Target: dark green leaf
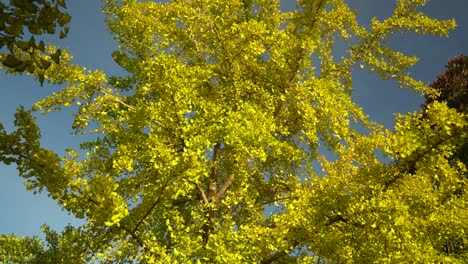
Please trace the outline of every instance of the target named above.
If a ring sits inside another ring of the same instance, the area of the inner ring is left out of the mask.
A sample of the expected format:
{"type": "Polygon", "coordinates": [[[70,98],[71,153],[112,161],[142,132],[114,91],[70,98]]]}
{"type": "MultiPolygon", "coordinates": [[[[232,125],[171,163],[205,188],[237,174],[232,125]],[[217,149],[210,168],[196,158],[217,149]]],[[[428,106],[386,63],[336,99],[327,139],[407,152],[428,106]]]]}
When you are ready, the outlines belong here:
{"type": "Polygon", "coordinates": [[[52,62],[46,61],[48,60],[41,59],[41,63],[42,69],[46,70],[47,69],[50,67],[51,63],[52,62]]]}
{"type": "Polygon", "coordinates": [[[31,64],[30,66],[29,64],[28,71],[30,74],[34,73],[35,69],[35,65],[33,64],[31,64]]]}
{"type": "Polygon", "coordinates": [[[42,74],[42,73],[38,75],[38,77],[41,87],[43,85],[44,79],[45,79],[44,74],[42,74]]]}
{"type": "Polygon", "coordinates": [[[37,47],[40,51],[44,51],[45,50],[45,46],[43,41],[41,40],[38,45],[37,47]]]}
{"type": "Polygon", "coordinates": [[[53,25],[49,25],[47,28],[47,33],[52,34],[54,34],[56,30],[55,26],[53,25]]]}
{"type": "Polygon", "coordinates": [[[36,13],[37,11],[37,6],[32,2],[34,1],[25,1],[25,9],[31,13],[36,13]]]}
{"type": "Polygon", "coordinates": [[[59,38],[62,39],[66,37],[67,36],[66,31],[65,33],[62,29],[60,32],[59,38]]]}
{"type": "Polygon", "coordinates": [[[11,15],[7,15],[5,19],[6,23],[9,23],[7,24],[12,25],[18,23],[18,19],[11,15]]]}
{"type": "Polygon", "coordinates": [[[35,47],[36,43],[35,45],[36,42],[34,36],[31,36],[30,41],[29,39],[29,44],[31,47],[35,47]]]}
{"type": "Polygon", "coordinates": [[[9,68],[15,68],[21,64],[22,62],[23,61],[10,54],[8,54],[6,58],[3,62],[3,65],[9,68]]]}
{"type": "Polygon", "coordinates": [[[70,15],[65,13],[66,14],[60,14],[59,12],[58,17],[58,22],[60,26],[63,26],[69,23],[71,19],[71,16],[70,15]]]}
{"type": "Polygon", "coordinates": [[[10,0],[10,4],[16,7],[21,8],[25,8],[26,6],[25,2],[27,1],[24,0],[10,0]]]}
{"type": "Polygon", "coordinates": [[[15,71],[20,72],[24,72],[28,67],[31,63],[28,61],[23,61],[23,62],[15,67],[15,71]]]}
{"type": "Polygon", "coordinates": [[[36,23],[32,23],[34,24],[29,24],[28,27],[29,32],[32,34],[40,35],[41,34],[41,30],[40,26],[36,23]]]}
{"type": "Polygon", "coordinates": [[[22,34],[22,27],[19,25],[14,25],[6,27],[5,26],[4,32],[10,35],[16,36],[22,34]]]}
{"type": "Polygon", "coordinates": [[[58,0],[59,7],[60,5],[61,7],[66,9],[67,8],[65,0],[58,0]]]}
{"type": "Polygon", "coordinates": [[[30,43],[25,41],[18,41],[15,43],[17,47],[24,51],[27,51],[30,47],[30,43]]]}
{"type": "Polygon", "coordinates": [[[60,61],[61,50],[59,48],[55,53],[50,55],[52,59],[52,60],[58,64],[60,61]]]}

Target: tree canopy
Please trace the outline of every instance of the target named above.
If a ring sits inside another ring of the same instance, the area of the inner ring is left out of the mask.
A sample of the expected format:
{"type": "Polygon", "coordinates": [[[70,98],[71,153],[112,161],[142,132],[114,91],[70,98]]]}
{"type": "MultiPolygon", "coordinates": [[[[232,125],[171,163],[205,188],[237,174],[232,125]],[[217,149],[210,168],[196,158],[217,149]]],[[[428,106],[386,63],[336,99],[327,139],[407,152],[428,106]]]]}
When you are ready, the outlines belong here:
{"type": "MultiPolygon", "coordinates": [[[[29,190],[46,192],[65,210],[86,221],[86,226],[65,229],[60,235],[45,229],[51,242],[45,248],[37,239],[29,248],[23,237],[3,236],[0,241],[0,252],[22,252],[27,261],[31,251],[58,258],[67,252],[76,263],[93,260],[104,263],[308,263],[316,261],[335,263],[411,262],[424,263],[445,262],[461,263],[468,258],[466,230],[468,221],[467,194],[455,191],[467,185],[466,164],[451,161],[458,143],[467,139],[467,115],[452,108],[444,101],[430,101],[425,111],[398,116],[394,130],[388,130],[368,119],[362,108],[353,101],[352,68],[360,66],[386,79],[396,79],[401,86],[423,94],[432,94],[434,90],[409,76],[409,70],[418,60],[388,47],[385,40],[392,34],[412,32],[445,36],[455,25],[455,20],[436,20],[420,12],[426,1],[398,0],[392,15],[384,20],[373,19],[369,27],[358,24],[355,12],[342,0],[297,0],[297,10],[283,12],[277,0],[176,0],[165,3],[130,0],[107,0],[104,6],[109,31],[120,44],[112,56],[127,74],[109,77],[103,72],[76,65],[66,50],[61,52],[59,61],[44,69],[43,76],[52,84],[64,84],[63,89],[37,102],[32,109],[19,108],[16,115],[16,131],[8,133],[0,126],[0,162],[15,163],[29,190]],[[57,111],[74,105],[78,108],[72,128],[77,136],[88,135],[79,149],[70,149],[63,158],[39,143],[41,135],[33,114],[57,111]],[[345,44],[348,53],[338,59],[333,52],[339,40],[345,44]],[[399,162],[384,162],[379,157],[379,152],[399,162]],[[457,250],[446,249],[457,242],[457,250]]],[[[50,45],[46,49],[53,53],[57,48],[50,45]]]]}

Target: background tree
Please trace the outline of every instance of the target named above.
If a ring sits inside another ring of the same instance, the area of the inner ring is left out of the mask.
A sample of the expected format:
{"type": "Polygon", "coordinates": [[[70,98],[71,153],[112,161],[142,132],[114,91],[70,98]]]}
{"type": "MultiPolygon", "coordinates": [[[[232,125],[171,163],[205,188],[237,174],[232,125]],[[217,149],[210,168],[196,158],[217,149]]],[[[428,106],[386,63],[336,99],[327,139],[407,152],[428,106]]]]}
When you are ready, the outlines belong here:
{"type": "Polygon", "coordinates": [[[444,35],[455,26],[454,20],[438,21],[418,12],[425,1],[399,0],[391,17],[381,21],[373,18],[370,28],[359,26],[353,10],[342,0],[297,0],[297,11],[281,12],[278,1],[188,0],[163,3],[109,0],[104,7],[110,31],[121,44],[112,56],[128,75],[108,77],[101,71],[90,71],[72,63],[70,55],[62,51],[59,63],[50,65],[45,74],[49,82],[67,84],[62,90],[36,103],[33,110],[18,109],[15,123],[17,130],[11,133],[0,131],[4,159],[16,164],[30,191],[45,191],[66,210],[87,222],[78,237],[84,248],[83,260],[113,263],[144,262],[310,263],[318,259],[334,262],[421,262],[462,261],[463,255],[439,254],[445,239],[440,234],[456,235],[466,229],[466,195],[452,196],[449,191],[466,180],[455,180],[466,168],[462,163],[452,167],[448,162],[457,143],[467,137],[466,116],[438,102],[430,103],[425,119],[418,113],[398,118],[395,132],[387,131],[369,120],[352,99],[352,69],[357,63],[385,78],[394,78],[402,85],[423,93],[430,89],[409,76],[408,69],[418,60],[386,47],[385,40],[392,33],[412,31],[444,35]],[[70,150],[65,158],[39,145],[40,132],[31,113],[56,111],[75,104],[79,107],[72,126],[76,134],[94,134],[91,140],[82,143],[80,150],[70,150]],[[378,159],[375,149],[387,153],[390,157],[415,163],[415,174],[407,173],[405,163],[385,164],[378,159]],[[339,60],[333,56],[336,38],[344,38],[348,53],[339,60]],[[443,184],[436,192],[429,180],[438,174],[443,184]],[[328,148],[338,159],[331,159],[319,151],[321,146],[328,148]],[[320,161],[322,172],[315,171],[313,161],[320,161]],[[446,216],[451,216],[449,229],[446,216]]]}
{"type": "MultiPolygon", "coordinates": [[[[434,89],[435,93],[426,94],[426,103],[421,107],[424,112],[428,105],[435,101],[444,102],[446,103],[448,107],[455,109],[457,112],[467,114],[468,112],[468,56],[462,55],[458,55],[457,57],[451,58],[446,66],[446,70],[433,81],[430,85],[434,89]]],[[[443,249],[446,254],[454,254],[467,255],[466,251],[468,247],[467,238],[466,236],[461,239],[454,239],[447,235],[443,249]]],[[[460,162],[466,167],[468,166],[468,142],[466,139],[459,142],[454,150],[454,153],[449,163],[453,166],[460,162]]],[[[466,194],[467,188],[466,184],[460,184],[459,187],[453,190],[453,195],[461,196],[466,194]]],[[[465,171],[460,177],[462,182],[465,182],[468,177],[468,173],[465,171]]],[[[438,187],[441,185],[439,179],[434,179],[434,184],[438,187]]]]}
{"type": "MultiPolygon", "coordinates": [[[[468,113],[468,56],[464,55],[459,55],[449,60],[445,72],[436,78],[430,85],[432,87],[439,93],[433,97],[429,96],[426,96],[426,103],[424,107],[434,101],[445,101],[449,107],[455,109],[459,112],[466,114],[468,113]]],[[[457,161],[461,161],[468,167],[468,142],[461,143],[454,156],[457,161]]]]}
{"type": "Polygon", "coordinates": [[[58,63],[60,55],[60,49],[52,52],[47,52],[45,43],[42,40],[37,42],[34,36],[45,34],[54,34],[60,29],[59,37],[64,38],[67,34],[69,29],[67,25],[71,18],[67,13],[63,12],[66,5],[64,0],[16,0],[6,1],[2,0],[0,3],[0,51],[7,49],[5,53],[0,53],[0,62],[8,69],[14,72],[27,72],[32,73],[37,69],[40,74],[36,74],[42,84],[44,77],[42,71],[47,69],[53,61],[58,63]],[[25,40],[25,35],[31,35],[29,40],[25,40]],[[48,56],[46,57],[38,55],[45,52],[48,56]],[[28,33],[24,32],[27,28],[28,33]]]}
{"type": "Polygon", "coordinates": [[[438,76],[430,85],[439,94],[433,95],[426,95],[426,102],[423,108],[434,101],[445,101],[450,108],[453,108],[460,112],[465,113],[468,111],[468,56],[464,55],[458,55],[448,61],[445,72],[438,76]]]}

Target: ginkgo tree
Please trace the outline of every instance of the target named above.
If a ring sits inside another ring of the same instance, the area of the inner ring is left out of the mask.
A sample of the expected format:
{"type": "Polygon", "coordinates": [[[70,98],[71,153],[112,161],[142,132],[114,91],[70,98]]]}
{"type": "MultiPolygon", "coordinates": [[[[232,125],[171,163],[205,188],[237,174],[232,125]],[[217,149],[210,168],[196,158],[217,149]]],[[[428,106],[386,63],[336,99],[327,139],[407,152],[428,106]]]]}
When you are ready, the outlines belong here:
{"type": "MultiPolygon", "coordinates": [[[[165,3],[130,0],[107,0],[103,8],[110,32],[119,43],[119,48],[111,55],[127,74],[109,77],[100,70],[89,70],[73,63],[72,56],[65,51],[61,52],[59,64],[52,64],[44,73],[46,81],[64,88],[37,102],[31,110],[18,108],[15,124],[18,129],[10,134],[1,130],[0,161],[15,164],[29,191],[46,191],[64,210],[87,222],[84,226],[66,229],[62,235],[48,233],[55,238],[55,254],[71,255],[70,261],[96,261],[104,263],[251,263],[374,262],[461,263],[466,257],[467,195],[453,190],[467,184],[465,164],[449,162],[457,143],[467,138],[467,116],[437,101],[428,104],[426,112],[399,116],[393,132],[369,120],[359,105],[352,100],[352,69],[358,65],[386,79],[393,78],[403,87],[432,97],[435,92],[409,75],[409,70],[418,60],[391,49],[385,42],[388,36],[410,31],[446,36],[456,21],[431,19],[419,10],[428,1],[398,0],[392,15],[384,20],[373,19],[369,27],[358,24],[355,13],[344,0],[296,0],[296,10],[283,12],[275,0],[176,0],[165,3]],[[70,149],[67,156],[61,157],[39,144],[40,132],[32,114],[57,111],[73,105],[78,107],[72,127],[76,137],[87,134],[80,149],[70,149]],[[455,253],[443,249],[448,239],[460,241],[462,250],[455,253]],[[347,47],[347,55],[337,58],[334,54],[337,40],[347,47]],[[378,151],[399,162],[390,164],[380,161],[378,151]]],[[[24,262],[34,262],[34,254],[28,254],[23,239],[3,236],[2,241],[13,242],[8,252],[21,251],[24,262]]],[[[58,48],[49,44],[47,51],[52,52],[58,48]]]]}

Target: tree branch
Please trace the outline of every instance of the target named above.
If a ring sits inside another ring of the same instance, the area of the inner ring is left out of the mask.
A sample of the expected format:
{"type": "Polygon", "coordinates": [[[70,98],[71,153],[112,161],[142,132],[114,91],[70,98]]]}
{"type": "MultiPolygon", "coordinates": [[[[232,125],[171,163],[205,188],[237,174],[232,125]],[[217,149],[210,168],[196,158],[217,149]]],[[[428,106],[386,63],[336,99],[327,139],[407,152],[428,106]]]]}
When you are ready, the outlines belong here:
{"type": "Polygon", "coordinates": [[[235,178],[235,176],[232,172],[232,174],[230,174],[228,179],[225,183],[212,198],[213,201],[215,201],[221,198],[225,193],[229,187],[233,182],[235,178]]]}
{"type": "Polygon", "coordinates": [[[212,199],[216,194],[217,192],[218,176],[218,167],[217,163],[219,154],[220,146],[219,142],[214,146],[213,151],[213,156],[211,173],[210,178],[210,182],[208,188],[209,188],[208,199],[210,202],[212,199]]]}
{"type": "Polygon", "coordinates": [[[134,227],[131,231],[135,233],[138,228],[143,222],[150,214],[155,208],[159,202],[162,195],[164,191],[168,184],[166,183],[162,188],[158,197],[155,202],[154,202],[150,208],[140,220],[134,227]]]}
{"type": "Polygon", "coordinates": [[[119,228],[125,231],[137,242],[139,246],[143,248],[143,250],[147,253],[151,251],[146,247],[146,246],[142,238],[141,238],[136,234],[134,230],[130,230],[129,228],[124,225],[120,225],[119,228]]]}
{"type": "Polygon", "coordinates": [[[200,196],[201,197],[204,204],[206,205],[210,202],[209,201],[203,189],[197,184],[196,185],[196,186],[199,192],[200,196]]]}
{"type": "Polygon", "coordinates": [[[132,106],[124,102],[119,98],[115,96],[115,95],[108,92],[102,89],[98,88],[97,90],[102,93],[110,96],[116,101],[129,109],[134,110],[136,109],[132,106]]]}
{"type": "Polygon", "coordinates": [[[415,153],[415,154],[405,159],[398,162],[397,165],[400,169],[399,174],[392,178],[384,184],[382,191],[384,192],[388,190],[396,181],[403,178],[405,172],[409,172],[412,174],[416,173],[415,172],[415,167],[419,161],[433,149],[435,149],[447,141],[459,135],[458,133],[454,133],[447,138],[443,138],[439,140],[434,144],[429,147],[425,150],[420,153],[416,153],[415,152],[419,151],[417,150],[412,153],[415,153]],[[410,159],[410,157],[412,158],[414,159],[410,159]],[[413,171],[413,173],[410,172],[413,171]]]}
{"type": "MultiPolygon", "coordinates": [[[[137,109],[133,106],[126,103],[116,96],[115,95],[104,90],[99,88],[97,88],[98,91],[106,95],[110,96],[117,102],[131,110],[134,110],[137,109]]],[[[164,124],[157,120],[150,120],[156,123],[158,125],[166,129],[168,129],[167,128],[164,124]]]]}

